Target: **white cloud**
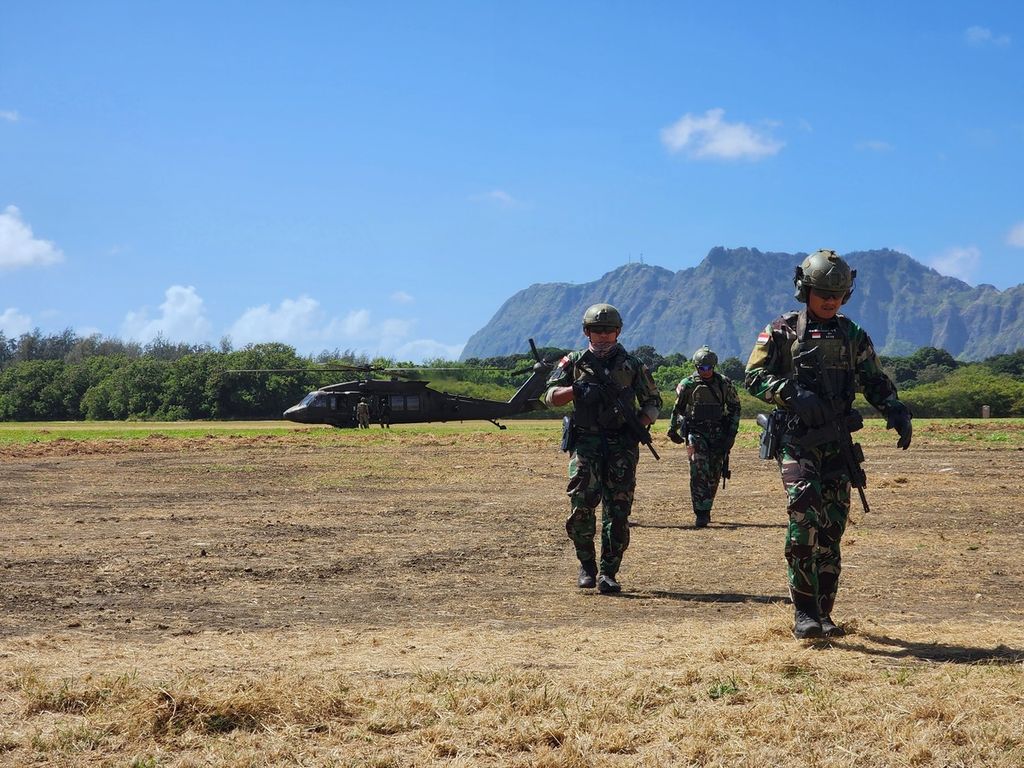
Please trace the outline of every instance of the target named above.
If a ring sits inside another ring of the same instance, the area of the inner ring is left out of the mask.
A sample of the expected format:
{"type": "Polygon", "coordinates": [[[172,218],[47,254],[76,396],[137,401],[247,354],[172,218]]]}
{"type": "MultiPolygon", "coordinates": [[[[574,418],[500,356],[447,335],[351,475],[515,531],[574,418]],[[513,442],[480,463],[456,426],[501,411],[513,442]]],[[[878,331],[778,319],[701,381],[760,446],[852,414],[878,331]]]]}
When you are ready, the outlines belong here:
{"type": "Polygon", "coordinates": [[[35,238],[31,227],[22,219],[20,210],[16,206],[10,205],[0,214],[0,270],[53,264],[62,261],[64,257],[62,252],[53,242],[35,238]]]}
{"type": "Polygon", "coordinates": [[[980,250],[974,246],[965,247],[951,247],[938,256],[931,260],[930,265],[942,274],[960,279],[966,282],[971,282],[976,271],[980,264],[981,254],[980,250]]]}
{"type": "Polygon", "coordinates": [[[18,112],[13,110],[0,110],[0,120],[13,123],[20,121],[20,116],[18,112]]]}
{"type": "Polygon", "coordinates": [[[699,159],[708,158],[732,160],[743,159],[754,160],[777,154],[785,144],[757,132],[752,126],[738,122],[730,123],[723,120],[724,110],[716,107],[701,115],[686,114],[675,123],[661,131],[661,142],[673,154],[685,151],[690,157],[699,159]]]}
{"type": "Polygon", "coordinates": [[[888,152],[894,149],[893,145],[883,140],[869,140],[860,142],[856,145],[856,149],[877,152],[888,152]]]}
{"type": "Polygon", "coordinates": [[[32,330],[32,321],[30,317],[21,313],[17,308],[7,308],[0,316],[0,330],[9,338],[17,337],[32,330]]]}
{"type": "Polygon", "coordinates": [[[316,300],[306,296],[301,296],[295,300],[285,298],[275,310],[267,304],[247,309],[234,323],[228,332],[234,343],[240,346],[248,344],[275,341],[298,346],[307,341],[315,342],[322,334],[321,330],[324,324],[323,315],[316,300]]]}
{"type": "Polygon", "coordinates": [[[990,29],[979,26],[971,26],[965,32],[965,39],[969,45],[976,46],[984,46],[989,45],[1002,47],[1010,44],[1011,38],[1007,35],[996,35],[990,29]]]}
{"type": "Polygon", "coordinates": [[[441,358],[448,360],[457,360],[465,346],[465,342],[458,344],[450,345],[431,339],[418,339],[404,343],[395,350],[394,357],[399,360],[407,360],[415,362],[432,359],[441,358]]]}
{"type": "Polygon", "coordinates": [[[401,290],[400,290],[393,293],[390,298],[393,301],[400,304],[409,304],[415,301],[414,297],[406,292],[401,290]]]}
{"type": "Polygon", "coordinates": [[[1006,239],[1007,244],[1015,247],[1024,248],[1024,222],[1020,222],[1011,228],[1006,239]]]}
{"type": "Polygon", "coordinates": [[[353,349],[375,355],[399,355],[405,359],[416,361],[422,359],[418,355],[430,353],[447,353],[455,349],[461,352],[461,346],[422,343],[408,340],[416,324],[414,320],[394,318],[375,320],[370,310],[363,308],[353,309],[339,317],[329,317],[317,300],[306,296],[295,299],[284,299],[275,309],[268,304],[248,309],[233,324],[227,332],[236,346],[262,342],[275,341],[292,345],[302,354],[332,348],[353,349]]]}
{"type": "Polygon", "coordinates": [[[160,334],[169,341],[201,343],[210,340],[211,326],[205,316],[204,303],[193,286],[174,285],[165,290],[165,300],[160,306],[160,315],[150,320],[147,307],[127,314],[122,324],[121,333],[123,337],[146,343],[160,334]]]}
{"type": "MultiPolygon", "coordinates": [[[[341,322],[339,331],[345,336],[352,338],[363,337],[370,329],[371,316],[369,310],[361,309],[349,312],[341,322]]],[[[337,329],[337,322],[333,323],[337,329]]]]}

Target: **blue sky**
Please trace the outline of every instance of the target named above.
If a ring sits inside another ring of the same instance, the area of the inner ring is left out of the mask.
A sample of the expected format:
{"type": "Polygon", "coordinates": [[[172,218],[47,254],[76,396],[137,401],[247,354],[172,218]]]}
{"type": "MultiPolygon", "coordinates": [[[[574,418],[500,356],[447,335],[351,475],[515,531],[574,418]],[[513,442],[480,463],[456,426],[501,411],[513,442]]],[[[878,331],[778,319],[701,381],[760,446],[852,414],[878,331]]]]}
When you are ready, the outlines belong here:
{"type": "Polygon", "coordinates": [[[287,342],[304,354],[337,348],[413,360],[453,356],[512,293],[537,282],[588,282],[632,259],[676,270],[696,265],[714,245],[792,251],[897,248],[947,274],[1004,288],[1024,282],[1024,6],[1016,2],[788,3],[460,2],[100,2],[7,3],[0,26],[0,328],[10,337],[35,327],[148,341],[159,332],[173,341],[287,342]]]}

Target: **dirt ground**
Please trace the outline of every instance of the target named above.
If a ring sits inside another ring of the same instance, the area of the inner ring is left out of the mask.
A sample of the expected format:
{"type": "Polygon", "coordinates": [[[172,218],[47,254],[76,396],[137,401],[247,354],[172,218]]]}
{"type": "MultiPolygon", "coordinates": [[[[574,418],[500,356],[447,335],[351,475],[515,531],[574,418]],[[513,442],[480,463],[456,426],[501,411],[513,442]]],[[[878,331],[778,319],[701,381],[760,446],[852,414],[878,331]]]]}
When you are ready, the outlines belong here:
{"type": "MultiPolygon", "coordinates": [[[[50,633],[115,641],[149,641],[207,631],[438,626],[508,628],[610,627],[694,619],[714,623],[754,616],[763,605],[784,602],[784,497],[775,464],[758,460],[753,432],[745,432],[732,457],[733,479],[717,499],[711,527],[693,529],[684,452],[659,436],[660,463],[642,455],[628,551],[621,572],[624,594],[610,598],[575,588],[575,560],[564,532],[566,463],[552,431],[515,425],[508,429],[358,432],[299,431],[285,436],[77,441],[8,445],[1,450],[0,501],[4,516],[0,640],[50,633]]],[[[1021,445],[977,441],[949,442],[943,428],[920,429],[910,452],[897,451],[877,425],[867,441],[870,515],[855,509],[844,543],[844,570],[836,616],[839,620],[890,619],[924,624],[946,620],[1017,623],[1024,619],[1024,483],[1021,445]]]]}

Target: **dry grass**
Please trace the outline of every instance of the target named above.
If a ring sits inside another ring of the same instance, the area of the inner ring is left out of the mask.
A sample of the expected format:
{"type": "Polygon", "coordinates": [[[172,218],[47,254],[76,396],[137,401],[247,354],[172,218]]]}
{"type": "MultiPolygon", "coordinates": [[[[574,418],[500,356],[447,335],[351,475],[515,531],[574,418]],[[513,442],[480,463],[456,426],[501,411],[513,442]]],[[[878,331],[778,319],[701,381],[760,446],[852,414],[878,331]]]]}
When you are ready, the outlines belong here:
{"type": "Polygon", "coordinates": [[[131,665],[111,658],[109,647],[86,637],[67,644],[41,638],[6,642],[0,764],[200,766],[330,765],[675,766],[784,765],[794,757],[811,766],[1018,766],[1024,758],[1024,652],[1004,645],[1020,629],[995,625],[985,629],[952,623],[935,628],[865,625],[837,643],[797,644],[788,636],[789,613],[781,606],[766,606],[758,617],[710,630],[700,621],[575,632],[562,629],[517,632],[426,628],[298,633],[268,633],[182,638],[130,649],[131,665]],[[960,639],[969,633],[978,647],[963,647],[960,639]]]}
{"type": "Polygon", "coordinates": [[[713,528],[701,533],[688,527],[680,460],[666,442],[661,465],[645,461],[622,598],[603,598],[572,587],[572,559],[562,533],[564,461],[533,426],[522,433],[411,432],[390,434],[387,455],[376,452],[381,436],[330,436],[135,442],[129,452],[118,441],[12,451],[0,487],[6,508],[4,625],[0,629],[0,766],[454,766],[1024,766],[1024,604],[1019,514],[1022,491],[1016,448],[985,446],[952,454],[927,432],[907,455],[883,448],[885,434],[872,435],[874,513],[851,527],[840,617],[849,635],[832,643],[797,643],[789,633],[791,614],[782,601],[778,478],[743,449],[734,459],[735,481],[718,501],[713,528]]]}

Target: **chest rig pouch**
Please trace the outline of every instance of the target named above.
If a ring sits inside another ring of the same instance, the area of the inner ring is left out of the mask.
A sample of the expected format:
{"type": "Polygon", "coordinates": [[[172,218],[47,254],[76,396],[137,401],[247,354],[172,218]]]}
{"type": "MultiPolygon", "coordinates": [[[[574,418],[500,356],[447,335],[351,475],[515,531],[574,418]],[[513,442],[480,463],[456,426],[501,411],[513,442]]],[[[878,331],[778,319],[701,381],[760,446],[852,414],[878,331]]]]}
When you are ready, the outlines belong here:
{"type": "MultiPolygon", "coordinates": [[[[606,398],[595,404],[575,407],[574,418],[576,428],[582,431],[593,432],[617,432],[625,427],[625,420],[611,408],[607,400],[615,396],[609,391],[606,398]]],[[[610,377],[618,388],[632,386],[635,374],[630,364],[625,350],[621,348],[601,362],[605,364],[610,377]]],[[[599,381],[586,363],[576,363],[574,380],[593,384],[599,387],[599,381]]]]}
{"type": "Polygon", "coordinates": [[[808,321],[805,309],[798,313],[796,325],[796,337],[791,348],[790,361],[804,353],[815,350],[820,358],[824,375],[829,378],[826,385],[812,379],[805,379],[798,370],[790,370],[790,376],[796,379],[800,385],[824,397],[825,390],[829,390],[833,399],[842,403],[847,410],[852,406],[855,394],[855,359],[852,341],[847,330],[845,319],[840,316],[826,323],[812,323],[808,321]]]}
{"type": "Polygon", "coordinates": [[[686,414],[688,422],[692,425],[706,427],[718,426],[723,418],[724,412],[722,398],[711,383],[699,383],[695,388],[687,407],[686,414]]]}

